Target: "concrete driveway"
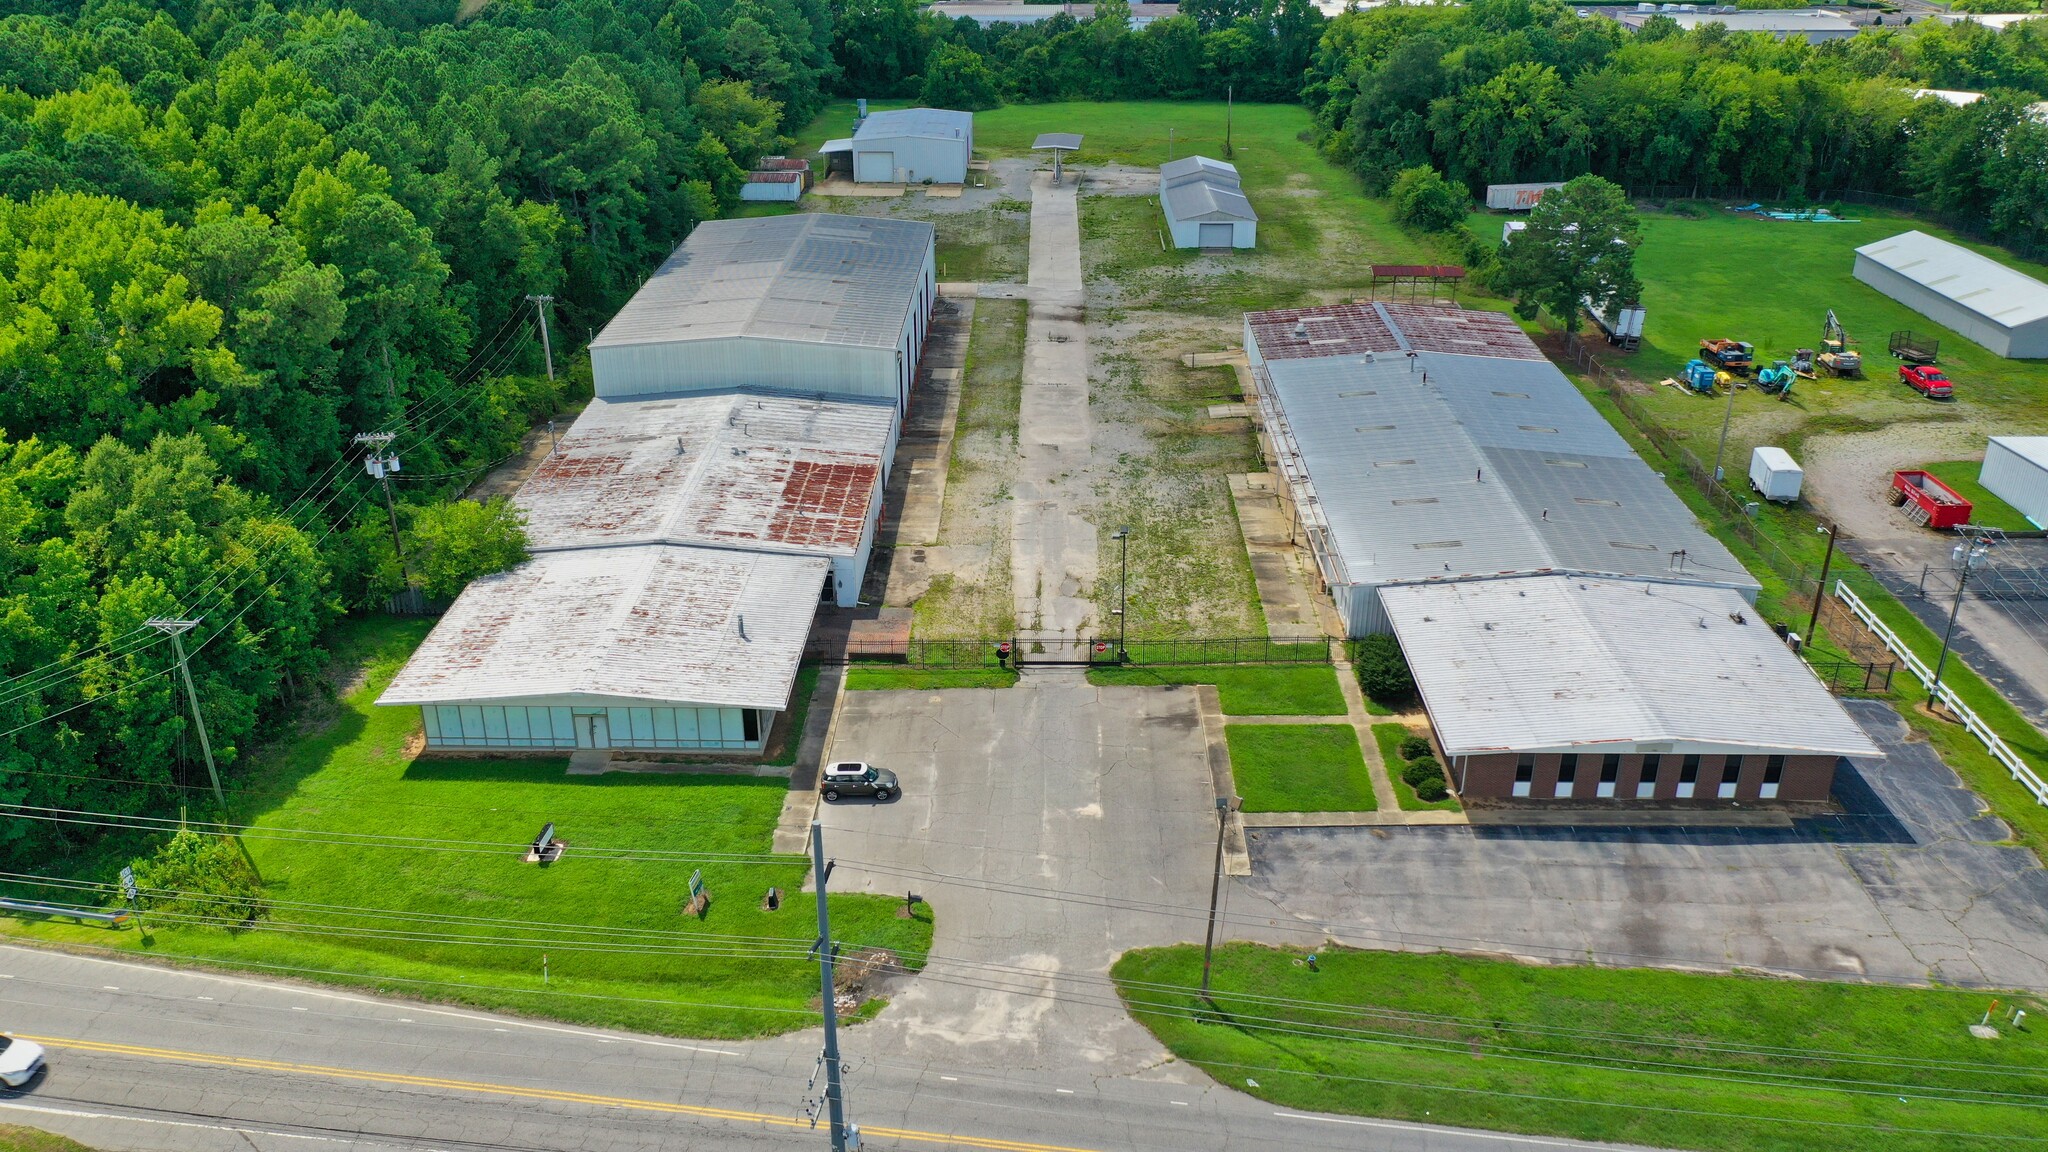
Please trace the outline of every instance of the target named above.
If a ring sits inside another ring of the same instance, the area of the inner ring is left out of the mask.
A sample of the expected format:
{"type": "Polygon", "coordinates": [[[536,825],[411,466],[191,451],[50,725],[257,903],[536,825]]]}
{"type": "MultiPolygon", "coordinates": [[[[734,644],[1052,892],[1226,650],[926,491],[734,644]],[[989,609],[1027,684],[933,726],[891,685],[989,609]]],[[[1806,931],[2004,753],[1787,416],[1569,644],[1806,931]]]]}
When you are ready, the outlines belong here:
{"type": "Polygon", "coordinates": [[[902,777],[903,795],[892,803],[846,802],[821,807],[829,854],[838,860],[832,890],[923,895],[938,913],[934,960],[924,974],[899,980],[889,1009],[848,1043],[859,1050],[980,1068],[1071,1069],[1090,1075],[1132,1075],[1166,1059],[1163,1049],[1124,1013],[1102,976],[1122,950],[1202,938],[1215,844],[1214,794],[1192,688],[1094,688],[1077,672],[1033,672],[1012,689],[850,693],[836,723],[833,755],[890,767],[902,777]],[[1128,903],[1170,905],[1172,914],[1130,910],[1128,903]]]}
{"type": "Polygon", "coordinates": [[[2008,833],[1958,778],[1882,704],[1850,702],[1852,713],[1889,756],[1882,764],[1843,772],[1836,785],[1846,816],[1799,821],[1791,830],[1416,828],[1258,831],[1252,876],[1236,883],[1348,944],[1369,947],[1488,951],[1540,960],[1721,969],[1749,966],[1817,977],[1949,982],[2009,987],[2048,987],[2048,874],[2025,849],[1998,846],[2008,833]]]}

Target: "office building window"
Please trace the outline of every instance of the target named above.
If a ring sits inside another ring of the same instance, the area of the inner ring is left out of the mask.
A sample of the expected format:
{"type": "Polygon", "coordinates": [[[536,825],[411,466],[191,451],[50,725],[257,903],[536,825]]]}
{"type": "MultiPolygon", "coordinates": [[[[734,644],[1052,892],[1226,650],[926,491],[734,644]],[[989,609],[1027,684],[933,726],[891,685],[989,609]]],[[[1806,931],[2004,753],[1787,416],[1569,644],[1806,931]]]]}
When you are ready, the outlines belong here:
{"type": "Polygon", "coordinates": [[[1678,798],[1688,799],[1694,797],[1700,765],[1700,757],[1688,755],[1682,765],[1676,792],[1678,798]]]}
{"type": "Polygon", "coordinates": [[[1534,756],[1525,754],[1519,759],[1511,794],[1516,797],[1529,797],[1532,793],[1532,786],[1534,770],[1534,756]]]}
{"type": "Polygon", "coordinates": [[[1553,798],[1565,798],[1571,796],[1574,789],[1578,756],[1574,754],[1565,754],[1560,757],[1558,773],[1553,790],[1553,798]]]}
{"type": "Polygon", "coordinates": [[[1599,798],[1614,797],[1620,768],[1620,756],[1611,754],[1604,757],[1596,793],[1599,798]]]}
{"type": "Polygon", "coordinates": [[[1717,794],[1719,799],[1731,799],[1736,796],[1742,761],[1741,756],[1730,756],[1725,758],[1724,766],[1717,794]]]}
{"type": "Polygon", "coordinates": [[[1784,756],[1771,756],[1767,760],[1763,781],[1759,794],[1762,799],[1775,799],[1778,795],[1785,762],[1784,756]]]}
{"type": "Polygon", "coordinates": [[[1661,766],[1661,757],[1656,755],[1646,755],[1643,759],[1641,772],[1636,789],[1636,798],[1641,799],[1653,798],[1655,794],[1658,774],[1661,766]]]}

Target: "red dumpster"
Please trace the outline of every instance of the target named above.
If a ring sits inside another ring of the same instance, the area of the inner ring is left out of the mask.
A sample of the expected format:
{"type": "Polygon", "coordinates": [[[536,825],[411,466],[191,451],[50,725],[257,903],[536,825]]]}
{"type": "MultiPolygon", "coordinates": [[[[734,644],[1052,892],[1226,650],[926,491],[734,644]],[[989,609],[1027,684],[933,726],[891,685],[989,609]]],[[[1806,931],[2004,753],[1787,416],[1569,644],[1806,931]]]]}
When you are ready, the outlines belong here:
{"type": "Polygon", "coordinates": [[[1895,471],[1892,482],[1892,503],[1903,507],[1910,520],[1938,529],[1944,529],[1969,523],[1973,510],[1971,503],[1924,470],[1910,469],[1895,471]]]}

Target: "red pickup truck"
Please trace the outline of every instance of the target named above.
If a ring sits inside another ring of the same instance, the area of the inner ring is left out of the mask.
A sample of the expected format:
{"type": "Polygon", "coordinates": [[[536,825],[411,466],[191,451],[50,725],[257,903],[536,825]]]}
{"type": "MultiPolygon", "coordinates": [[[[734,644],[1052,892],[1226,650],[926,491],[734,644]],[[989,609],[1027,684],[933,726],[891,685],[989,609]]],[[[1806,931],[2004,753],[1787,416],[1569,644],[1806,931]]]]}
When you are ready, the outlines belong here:
{"type": "Polygon", "coordinates": [[[1953,399],[1954,394],[1952,384],[1940,368],[1929,365],[1902,365],[1899,369],[1899,376],[1903,382],[1930,399],[1953,399]]]}

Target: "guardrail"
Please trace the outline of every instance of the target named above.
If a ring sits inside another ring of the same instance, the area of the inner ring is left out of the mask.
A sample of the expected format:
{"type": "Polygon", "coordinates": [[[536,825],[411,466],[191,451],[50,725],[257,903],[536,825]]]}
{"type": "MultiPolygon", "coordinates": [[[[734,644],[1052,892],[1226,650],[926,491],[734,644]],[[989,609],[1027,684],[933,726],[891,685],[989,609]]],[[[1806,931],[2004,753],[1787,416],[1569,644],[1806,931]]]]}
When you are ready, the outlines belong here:
{"type": "Polygon", "coordinates": [[[101,910],[23,900],[0,898],[0,913],[10,912],[69,918],[85,922],[100,923],[115,927],[126,927],[131,915],[125,910],[101,910]]]}
{"type": "MultiPolygon", "coordinates": [[[[2048,785],[1944,682],[1936,692],[1940,700],[2010,773],[2012,778],[2028,790],[2040,805],[2048,806],[2048,785]]],[[[1839,579],[1833,592],[1851,611],[1924,686],[1933,684],[1933,670],[1906,646],[1902,639],[1871,610],[1839,579]]]]}

